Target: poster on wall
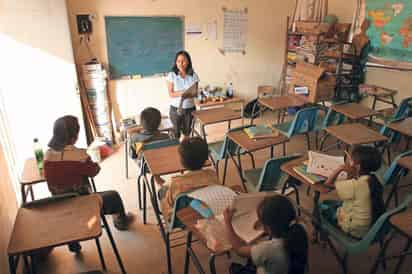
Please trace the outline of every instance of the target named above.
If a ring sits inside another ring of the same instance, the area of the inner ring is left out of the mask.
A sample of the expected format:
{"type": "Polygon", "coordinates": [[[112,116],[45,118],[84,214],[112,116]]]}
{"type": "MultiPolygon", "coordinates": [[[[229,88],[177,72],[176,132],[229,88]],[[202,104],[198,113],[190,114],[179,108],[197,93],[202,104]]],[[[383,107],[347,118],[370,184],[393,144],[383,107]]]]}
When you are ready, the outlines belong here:
{"type": "Polygon", "coordinates": [[[366,18],[371,22],[367,34],[371,42],[371,47],[370,58],[373,63],[390,66],[397,68],[412,69],[412,0],[362,0],[362,12],[360,18],[360,23],[366,18]]]}
{"type": "Polygon", "coordinates": [[[248,18],[248,9],[240,10],[228,10],[225,8],[223,8],[224,14],[223,40],[223,48],[219,50],[221,53],[232,52],[240,52],[244,54],[246,53],[247,34],[248,18]]]}

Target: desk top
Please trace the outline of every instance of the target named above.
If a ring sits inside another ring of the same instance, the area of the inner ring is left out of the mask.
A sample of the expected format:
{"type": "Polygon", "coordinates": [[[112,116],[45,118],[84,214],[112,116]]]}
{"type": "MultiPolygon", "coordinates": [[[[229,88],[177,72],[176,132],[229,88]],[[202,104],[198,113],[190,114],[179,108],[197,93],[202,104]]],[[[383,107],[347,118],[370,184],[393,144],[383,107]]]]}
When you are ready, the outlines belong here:
{"type": "Polygon", "coordinates": [[[278,96],[267,98],[259,98],[258,100],[259,104],[260,104],[272,110],[273,111],[285,109],[289,107],[299,107],[304,105],[305,103],[306,102],[299,97],[294,95],[285,95],[283,96],[278,96]]]}
{"type": "Polygon", "coordinates": [[[73,241],[81,241],[91,239],[100,236],[102,232],[100,222],[101,199],[96,195],[87,195],[59,200],[48,203],[41,204],[26,208],[19,208],[15,221],[13,230],[7,251],[9,255],[16,255],[42,248],[57,246],[66,244],[73,241]]]}
{"type": "Polygon", "coordinates": [[[391,123],[388,124],[388,127],[402,134],[402,135],[411,136],[412,136],[412,117],[411,117],[400,121],[391,123]]]}
{"type": "Polygon", "coordinates": [[[215,101],[209,101],[202,103],[196,100],[195,103],[196,107],[200,109],[202,108],[209,107],[218,106],[233,103],[242,103],[242,105],[244,101],[242,98],[235,96],[231,98],[226,98],[226,99],[222,101],[218,101],[214,102],[215,101]]]}
{"type": "Polygon", "coordinates": [[[321,193],[327,193],[333,190],[329,187],[327,187],[322,184],[313,184],[308,181],[297,173],[295,172],[293,168],[295,167],[303,164],[303,162],[307,160],[307,157],[300,157],[302,158],[295,159],[287,162],[281,166],[281,170],[290,176],[296,179],[306,185],[310,186],[313,190],[318,192],[321,193]]]}
{"type": "MultiPolygon", "coordinates": [[[[160,131],[167,131],[173,129],[173,125],[170,120],[167,116],[163,116],[159,128],[160,131]]],[[[126,133],[127,133],[129,137],[132,133],[141,131],[143,129],[141,125],[140,124],[136,124],[126,127],[125,126],[126,133]]]]}
{"type": "Polygon", "coordinates": [[[249,152],[251,152],[263,149],[289,141],[289,139],[283,135],[281,134],[275,137],[270,138],[254,139],[249,138],[249,137],[243,130],[239,130],[237,131],[229,132],[227,136],[240,147],[249,152]]]}
{"type": "Polygon", "coordinates": [[[221,254],[230,250],[230,249],[213,250],[208,247],[207,247],[206,243],[207,241],[203,234],[195,226],[198,220],[203,219],[203,218],[200,214],[190,207],[186,207],[178,211],[176,214],[180,221],[185,225],[186,229],[187,229],[193,233],[197,238],[203,242],[205,246],[209,249],[209,251],[215,254],[221,254]]]}
{"type": "Polygon", "coordinates": [[[404,233],[410,238],[412,238],[412,209],[410,208],[405,211],[398,214],[392,216],[390,219],[391,224],[404,233]]]}
{"type": "Polygon", "coordinates": [[[225,107],[222,107],[218,108],[203,110],[194,111],[192,114],[194,118],[199,120],[201,124],[205,125],[210,124],[228,121],[242,118],[239,112],[237,112],[229,108],[225,107]]]}
{"type": "Polygon", "coordinates": [[[21,184],[26,185],[34,184],[38,183],[43,182],[45,181],[44,172],[39,170],[37,167],[36,159],[32,158],[28,158],[30,159],[26,159],[20,181],[21,184]]]}
{"type": "Polygon", "coordinates": [[[346,104],[342,104],[332,105],[331,108],[335,111],[341,113],[347,117],[354,120],[358,120],[364,118],[372,116],[379,114],[379,112],[375,110],[373,110],[361,104],[355,103],[348,103],[346,104]]]}
{"type": "Polygon", "coordinates": [[[408,157],[404,157],[400,159],[399,158],[398,165],[400,165],[401,167],[408,168],[406,169],[412,170],[412,156],[406,156],[408,157]]]}
{"type": "Polygon", "coordinates": [[[368,144],[376,142],[387,141],[388,138],[368,127],[358,123],[347,123],[349,124],[344,124],[330,127],[326,128],[326,131],[338,139],[349,145],[357,145],[368,144]]]}
{"type": "MultiPolygon", "coordinates": [[[[164,175],[176,173],[186,170],[181,163],[179,154],[178,153],[178,145],[173,145],[175,146],[170,146],[161,148],[148,150],[143,152],[145,160],[150,170],[150,172],[153,176],[158,175],[164,175]]],[[[205,164],[205,166],[210,166],[209,159],[205,164]]]]}

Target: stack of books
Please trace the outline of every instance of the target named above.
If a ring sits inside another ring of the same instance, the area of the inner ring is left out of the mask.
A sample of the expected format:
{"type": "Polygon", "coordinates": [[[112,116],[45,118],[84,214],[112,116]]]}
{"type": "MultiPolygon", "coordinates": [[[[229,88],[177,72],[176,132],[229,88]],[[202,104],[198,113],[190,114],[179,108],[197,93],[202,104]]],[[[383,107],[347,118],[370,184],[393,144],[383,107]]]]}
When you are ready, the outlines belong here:
{"type": "Polygon", "coordinates": [[[307,165],[302,164],[293,168],[294,171],[300,176],[304,178],[304,179],[312,184],[323,183],[327,179],[326,177],[314,174],[307,171],[307,165]]]}
{"type": "Polygon", "coordinates": [[[252,126],[244,129],[244,131],[248,136],[249,138],[254,139],[272,138],[278,136],[278,132],[276,130],[269,126],[263,125],[255,125],[257,126],[252,126]]]}

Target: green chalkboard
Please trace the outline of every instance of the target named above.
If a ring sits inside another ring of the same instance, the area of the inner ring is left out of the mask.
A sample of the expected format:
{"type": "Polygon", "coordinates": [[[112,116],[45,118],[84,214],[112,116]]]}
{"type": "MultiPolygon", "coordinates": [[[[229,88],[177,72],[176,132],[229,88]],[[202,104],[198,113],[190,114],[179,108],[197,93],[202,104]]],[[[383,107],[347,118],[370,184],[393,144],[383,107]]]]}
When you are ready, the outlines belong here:
{"type": "Polygon", "coordinates": [[[170,71],[173,63],[176,52],[183,49],[183,18],[179,17],[141,17],[105,16],[106,33],[110,75],[111,79],[116,79],[126,76],[138,75],[147,76],[170,71]]]}

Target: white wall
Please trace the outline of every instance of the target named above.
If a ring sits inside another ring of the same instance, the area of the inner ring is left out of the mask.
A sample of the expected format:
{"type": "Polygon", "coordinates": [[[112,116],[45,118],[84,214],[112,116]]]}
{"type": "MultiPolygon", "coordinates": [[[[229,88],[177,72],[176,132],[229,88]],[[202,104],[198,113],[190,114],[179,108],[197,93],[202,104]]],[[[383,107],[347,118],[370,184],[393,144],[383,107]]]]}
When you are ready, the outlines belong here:
{"type": "MultiPolygon", "coordinates": [[[[76,90],[77,81],[67,17],[67,8],[64,0],[38,0],[34,1],[14,0],[0,0],[0,88],[9,125],[11,139],[14,143],[16,163],[21,168],[26,157],[33,157],[32,144],[36,136],[45,147],[51,137],[54,120],[60,116],[67,114],[77,115],[82,122],[79,97],[76,90]]],[[[81,132],[81,143],[85,144],[84,132],[81,132]]]]}

